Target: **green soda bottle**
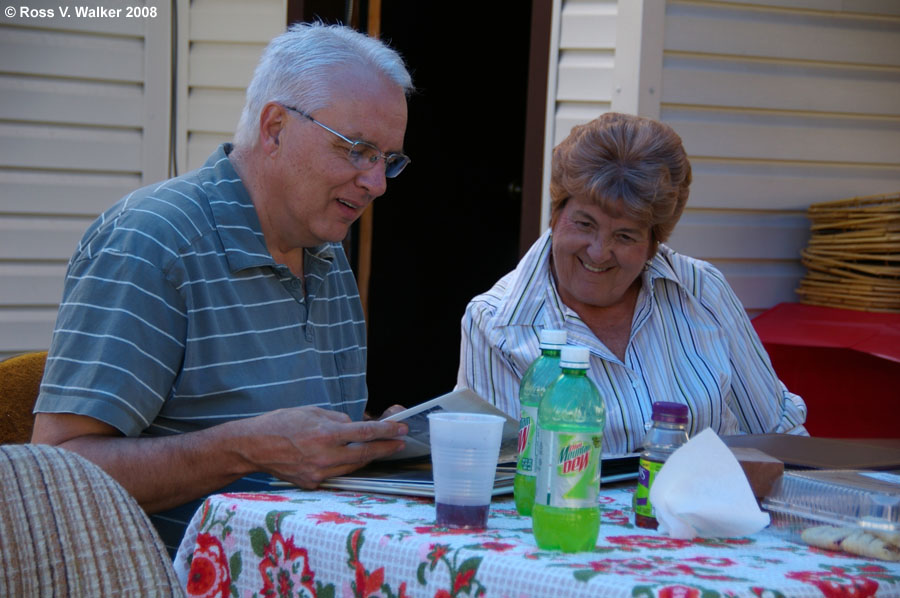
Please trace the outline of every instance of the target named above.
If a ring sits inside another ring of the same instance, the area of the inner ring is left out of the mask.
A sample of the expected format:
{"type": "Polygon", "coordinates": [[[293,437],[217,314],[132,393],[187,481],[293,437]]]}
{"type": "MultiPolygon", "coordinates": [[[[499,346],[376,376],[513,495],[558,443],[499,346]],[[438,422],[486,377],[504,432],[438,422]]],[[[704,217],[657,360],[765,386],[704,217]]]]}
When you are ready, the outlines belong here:
{"type": "Polygon", "coordinates": [[[546,392],[538,410],[538,429],[540,449],[537,462],[538,472],[532,526],[535,539],[539,548],[567,552],[589,551],[595,547],[599,529],[600,518],[598,502],[601,466],[602,437],[606,418],[605,406],[596,387],[586,375],[589,363],[589,350],[584,347],[567,346],[562,349],[560,364],[562,373],[546,392]]]}
{"type": "Polygon", "coordinates": [[[520,410],[517,469],[514,481],[514,494],[516,507],[519,514],[526,516],[531,516],[534,501],[536,474],[535,460],[536,448],[537,410],[545,391],[560,376],[560,351],[566,343],[566,334],[564,330],[545,329],[540,331],[540,346],[541,354],[529,367],[522,379],[519,390],[520,410]]]}

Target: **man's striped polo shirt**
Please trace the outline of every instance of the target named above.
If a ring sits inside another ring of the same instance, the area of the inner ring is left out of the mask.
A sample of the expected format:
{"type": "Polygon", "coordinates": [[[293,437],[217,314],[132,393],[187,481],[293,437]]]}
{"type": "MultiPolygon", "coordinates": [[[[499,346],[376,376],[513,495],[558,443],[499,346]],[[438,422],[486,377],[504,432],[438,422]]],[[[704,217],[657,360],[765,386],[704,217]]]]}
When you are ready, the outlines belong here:
{"type": "Polygon", "coordinates": [[[367,400],[365,326],[356,283],[340,244],[326,244],[306,251],[303,283],[285,267],[275,263],[266,247],[253,203],[227,156],[232,147],[226,143],[199,169],[163,183],[138,190],[113,206],[88,229],[70,263],[36,411],[84,414],[103,421],[131,436],[143,433],[155,435],[189,431],[285,407],[311,405],[338,410],[360,420],[367,400]]]}

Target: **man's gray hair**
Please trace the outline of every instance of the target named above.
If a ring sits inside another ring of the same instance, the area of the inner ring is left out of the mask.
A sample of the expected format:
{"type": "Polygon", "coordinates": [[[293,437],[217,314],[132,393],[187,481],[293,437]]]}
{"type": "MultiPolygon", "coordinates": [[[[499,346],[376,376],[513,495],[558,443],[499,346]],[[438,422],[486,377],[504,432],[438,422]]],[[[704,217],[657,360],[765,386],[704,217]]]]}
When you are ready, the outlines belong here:
{"type": "Polygon", "coordinates": [[[294,24],[284,33],[273,39],[265,49],[246,92],[246,100],[237,128],[234,141],[237,147],[250,148],[256,141],[261,110],[267,102],[276,101],[310,112],[326,107],[331,99],[330,81],[334,77],[336,68],[344,66],[361,66],[381,74],[401,87],[408,97],[413,90],[411,77],[400,55],[381,41],[341,25],[328,25],[317,22],[294,24]]]}

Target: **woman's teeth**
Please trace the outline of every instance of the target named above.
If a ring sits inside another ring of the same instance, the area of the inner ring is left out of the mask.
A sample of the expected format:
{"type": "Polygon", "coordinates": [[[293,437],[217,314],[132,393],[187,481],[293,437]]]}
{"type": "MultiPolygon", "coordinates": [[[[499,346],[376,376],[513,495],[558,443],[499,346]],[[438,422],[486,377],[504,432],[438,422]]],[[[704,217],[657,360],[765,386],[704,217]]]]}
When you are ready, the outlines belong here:
{"type": "Polygon", "coordinates": [[[596,273],[601,273],[607,271],[611,269],[611,267],[606,267],[602,268],[598,267],[594,267],[582,261],[581,263],[588,271],[596,273]]]}
{"type": "Polygon", "coordinates": [[[357,206],[354,205],[342,199],[338,198],[338,202],[343,204],[343,205],[347,206],[352,209],[357,209],[357,206]]]}

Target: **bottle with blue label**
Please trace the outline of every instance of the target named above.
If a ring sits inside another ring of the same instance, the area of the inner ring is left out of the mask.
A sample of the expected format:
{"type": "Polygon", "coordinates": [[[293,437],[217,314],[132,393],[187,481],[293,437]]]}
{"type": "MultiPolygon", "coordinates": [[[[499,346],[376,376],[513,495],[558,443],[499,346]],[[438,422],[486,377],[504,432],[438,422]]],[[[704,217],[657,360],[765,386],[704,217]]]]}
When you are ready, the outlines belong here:
{"type": "Polygon", "coordinates": [[[633,508],[635,515],[635,526],[648,529],[657,529],[658,523],[649,495],[655,477],[671,454],[688,441],[687,425],[688,421],[688,409],[686,405],[672,402],[654,402],[652,408],[652,421],[644,440],[642,453],[639,460],[638,483],[633,499],[633,508]]]}
{"type": "Polygon", "coordinates": [[[566,334],[565,330],[545,329],[539,333],[541,355],[529,367],[522,379],[519,390],[520,410],[517,469],[514,481],[514,495],[516,507],[520,515],[531,516],[534,500],[536,473],[535,460],[537,417],[538,406],[546,390],[560,375],[561,371],[559,366],[561,349],[566,343],[566,334]]]}
{"type": "Polygon", "coordinates": [[[602,440],[606,417],[605,406],[597,388],[587,376],[590,353],[586,347],[567,346],[562,349],[560,361],[561,374],[547,390],[538,409],[539,450],[537,460],[538,471],[532,515],[532,526],[535,539],[541,549],[568,552],[588,551],[595,547],[599,531],[600,518],[598,502],[601,468],[602,440]]]}

